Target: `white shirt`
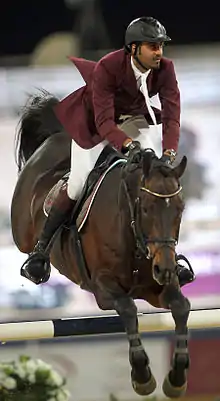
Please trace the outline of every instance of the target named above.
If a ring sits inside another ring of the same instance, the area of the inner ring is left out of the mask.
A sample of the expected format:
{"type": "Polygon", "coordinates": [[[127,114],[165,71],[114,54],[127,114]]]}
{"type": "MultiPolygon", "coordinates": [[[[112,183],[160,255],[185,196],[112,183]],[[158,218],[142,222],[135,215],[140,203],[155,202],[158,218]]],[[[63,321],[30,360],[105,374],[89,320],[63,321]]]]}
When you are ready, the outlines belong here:
{"type": "Polygon", "coordinates": [[[139,90],[141,86],[141,79],[143,75],[147,78],[149,74],[152,71],[150,70],[149,70],[144,73],[143,73],[135,66],[132,56],[131,59],[131,65],[137,82],[137,86],[139,90]]]}
{"type": "Polygon", "coordinates": [[[147,108],[154,124],[155,125],[157,125],[155,114],[151,105],[151,103],[148,92],[147,83],[146,81],[148,76],[151,71],[150,69],[147,71],[143,73],[135,66],[132,56],[131,59],[131,66],[133,70],[137,82],[137,86],[143,94],[144,95],[147,108]]]}

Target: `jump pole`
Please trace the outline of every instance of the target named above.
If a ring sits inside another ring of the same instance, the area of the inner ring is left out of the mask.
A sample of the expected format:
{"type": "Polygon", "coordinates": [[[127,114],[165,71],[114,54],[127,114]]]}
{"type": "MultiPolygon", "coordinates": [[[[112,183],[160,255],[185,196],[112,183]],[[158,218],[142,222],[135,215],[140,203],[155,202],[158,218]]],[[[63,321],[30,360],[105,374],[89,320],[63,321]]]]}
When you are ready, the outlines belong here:
{"type": "MultiPolygon", "coordinates": [[[[18,322],[14,323],[6,323],[0,324],[0,342],[19,341],[31,340],[50,339],[60,337],[83,336],[110,334],[117,334],[124,333],[125,331],[120,317],[116,315],[102,315],[100,316],[79,317],[68,319],[57,319],[45,321],[18,322]]],[[[174,323],[170,312],[159,313],[138,313],[139,329],[140,332],[156,332],[169,331],[174,329],[174,323]]],[[[195,310],[191,311],[188,325],[190,329],[197,329],[220,328],[220,309],[214,309],[208,310],[205,309],[201,310],[195,310]]]]}

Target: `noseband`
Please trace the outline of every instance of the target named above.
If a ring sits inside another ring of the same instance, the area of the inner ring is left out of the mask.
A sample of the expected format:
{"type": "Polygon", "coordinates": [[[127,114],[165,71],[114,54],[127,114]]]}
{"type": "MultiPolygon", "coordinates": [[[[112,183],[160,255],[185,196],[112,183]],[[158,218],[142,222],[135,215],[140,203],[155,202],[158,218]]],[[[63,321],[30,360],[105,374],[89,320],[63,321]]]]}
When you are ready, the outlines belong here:
{"type": "MultiPolygon", "coordinates": [[[[141,230],[140,225],[140,198],[139,196],[135,199],[134,206],[133,206],[126,182],[123,178],[123,183],[129,206],[131,220],[130,224],[133,232],[136,243],[136,257],[138,258],[143,257],[147,259],[151,259],[154,255],[151,255],[148,245],[150,243],[156,243],[160,245],[157,248],[156,252],[162,247],[169,247],[175,252],[174,248],[178,241],[174,238],[148,238],[144,236],[141,230]]],[[[182,186],[179,186],[175,192],[167,194],[163,194],[156,192],[152,191],[148,188],[143,186],[139,189],[150,194],[155,197],[162,198],[169,204],[169,199],[179,194],[182,190],[182,186]]]]}

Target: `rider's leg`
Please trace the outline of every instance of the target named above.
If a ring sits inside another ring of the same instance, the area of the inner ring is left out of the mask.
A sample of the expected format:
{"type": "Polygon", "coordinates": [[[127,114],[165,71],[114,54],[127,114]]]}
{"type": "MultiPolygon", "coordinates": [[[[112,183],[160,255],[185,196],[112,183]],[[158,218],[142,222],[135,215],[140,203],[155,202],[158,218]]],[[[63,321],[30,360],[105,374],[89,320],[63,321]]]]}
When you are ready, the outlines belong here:
{"type": "Polygon", "coordinates": [[[50,263],[50,258],[49,258],[51,246],[50,244],[51,240],[58,230],[68,217],[76,202],[75,200],[70,199],[67,193],[67,182],[61,188],[55,200],[54,201],[44,225],[38,241],[28,259],[22,267],[21,271],[21,275],[29,279],[36,284],[39,284],[45,282],[49,279],[51,270],[50,263]]]}
{"type": "MultiPolygon", "coordinates": [[[[129,137],[140,142],[143,148],[151,148],[154,150],[158,157],[160,157],[162,152],[161,139],[160,133],[158,129],[157,131],[155,126],[149,126],[148,122],[146,121],[145,117],[140,115],[141,116],[135,116],[128,118],[123,122],[119,126],[129,137]]],[[[177,262],[177,272],[179,283],[181,287],[188,283],[192,282],[195,278],[193,272],[181,264],[177,262]]]]}
{"type": "Polygon", "coordinates": [[[77,200],[71,199],[68,195],[68,184],[66,183],[61,187],[57,196],[54,201],[45,223],[39,239],[34,249],[34,252],[38,251],[43,254],[45,253],[48,257],[50,249],[47,250],[50,241],[57,230],[67,219],[77,200]]]}
{"type": "Polygon", "coordinates": [[[52,206],[38,241],[33,251],[26,262],[23,266],[21,271],[21,275],[29,279],[35,283],[39,284],[48,280],[50,275],[50,261],[49,257],[50,251],[50,241],[60,227],[68,218],[76,203],[76,201],[79,196],[88,175],[94,166],[97,159],[105,144],[98,144],[95,148],[87,150],[80,147],[72,140],[71,153],[71,168],[68,183],[65,183],[60,190],[52,206]]]}

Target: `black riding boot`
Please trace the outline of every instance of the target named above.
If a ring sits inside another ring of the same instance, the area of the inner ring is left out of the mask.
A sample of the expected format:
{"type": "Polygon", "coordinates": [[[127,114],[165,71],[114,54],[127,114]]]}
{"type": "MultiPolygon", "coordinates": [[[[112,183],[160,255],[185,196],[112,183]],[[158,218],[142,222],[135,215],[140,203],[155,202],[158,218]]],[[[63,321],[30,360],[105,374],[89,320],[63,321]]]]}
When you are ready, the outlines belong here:
{"type": "MultiPolygon", "coordinates": [[[[192,267],[189,261],[184,255],[180,254],[177,254],[175,255],[176,259],[176,271],[178,278],[180,287],[181,287],[194,281],[195,279],[195,275],[192,267]],[[180,261],[184,261],[187,265],[189,267],[186,267],[178,262],[180,261]]],[[[178,244],[179,237],[179,229],[176,235],[176,241],[178,244]]]]}
{"type": "Polygon", "coordinates": [[[67,186],[65,183],[60,190],[57,197],[54,202],[52,206],[44,226],[40,237],[32,252],[27,260],[24,264],[21,269],[21,275],[26,278],[37,284],[45,283],[49,279],[51,271],[50,260],[49,254],[52,246],[51,241],[62,224],[66,222],[76,202],[76,201],[70,199],[67,193],[67,186]]]}
{"type": "Polygon", "coordinates": [[[176,269],[180,287],[181,287],[194,281],[195,279],[195,275],[191,265],[187,258],[183,255],[176,255],[176,260],[177,262],[176,269]],[[187,263],[188,267],[188,268],[178,262],[181,260],[187,263]]]}

